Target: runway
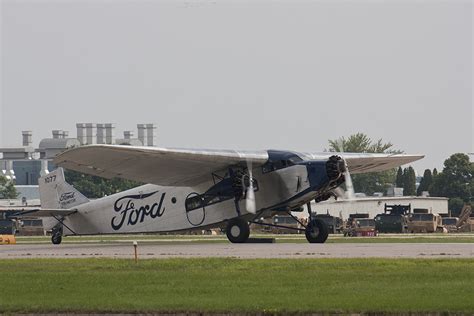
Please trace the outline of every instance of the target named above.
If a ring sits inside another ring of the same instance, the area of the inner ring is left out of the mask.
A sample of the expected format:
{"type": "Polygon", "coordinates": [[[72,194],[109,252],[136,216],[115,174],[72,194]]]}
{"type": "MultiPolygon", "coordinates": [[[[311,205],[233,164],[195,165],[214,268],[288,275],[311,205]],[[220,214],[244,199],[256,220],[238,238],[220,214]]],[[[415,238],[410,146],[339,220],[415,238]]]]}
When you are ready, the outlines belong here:
{"type": "MultiPolygon", "coordinates": [[[[214,243],[165,244],[157,242],[147,242],[138,244],[138,253],[140,259],[175,258],[231,257],[240,258],[368,258],[378,257],[386,258],[474,258],[474,243],[362,243],[312,244],[300,243],[248,244],[214,243]]],[[[33,258],[133,258],[134,252],[132,242],[107,244],[93,243],[63,244],[59,245],[45,244],[21,244],[0,246],[0,259],[33,258]]]]}

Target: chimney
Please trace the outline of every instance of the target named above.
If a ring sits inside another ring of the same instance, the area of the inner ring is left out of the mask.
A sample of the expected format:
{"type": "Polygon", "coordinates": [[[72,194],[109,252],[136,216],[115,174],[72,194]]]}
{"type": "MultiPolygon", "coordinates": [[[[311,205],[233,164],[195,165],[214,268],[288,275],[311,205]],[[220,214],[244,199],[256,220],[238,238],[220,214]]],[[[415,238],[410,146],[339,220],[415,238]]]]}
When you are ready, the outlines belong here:
{"type": "Polygon", "coordinates": [[[82,146],[86,144],[86,140],[85,125],[84,123],[78,123],[76,124],[77,132],[77,138],[82,146]]]}
{"type": "Polygon", "coordinates": [[[156,130],[157,128],[155,124],[146,124],[147,145],[148,146],[156,146],[156,130]]]}
{"type": "Polygon", "coordinates": [[[96,144],[97,138],[97,124],[93,123],[87,123],[85,124],[86,134],[86,144],[90,145],[92,144],[96,144]]]}
{"type": "Polygon", "coordinates": [[[147,135],[146,124],[137,124],[138,134],[138,138],[141,142],[144,145],[142,146],[147,146],[147,135]]]}
{"type": "Polygon", "coordinates": [[[105,125],[104,123],[105,129],[105,143],[108,144],[114,144],[115,142],[115,124],[111,123],[106,123],[105,125]]]}
{"type": "Polygon", "coordinates": [[[26,147],[28,147],[32,145],[32,131],[22,131],[22,145],[26,147]]]}
{"type": "Polygon", "coordinates": [[[132,138],[133,138],[134,134],[133,131],[124,131],[124,139],[129,140],[132,138]]]}
{"type": "Polygon", "coordinates": [[[105,124],[97,124],[97,144],[104,144],[105,142],[105,124]]]}
{"type": "Polygon", "coordinates": [[[58,139],[62,138],[62,130],[53,130],[52,133],[53,139],[58,139]]]}

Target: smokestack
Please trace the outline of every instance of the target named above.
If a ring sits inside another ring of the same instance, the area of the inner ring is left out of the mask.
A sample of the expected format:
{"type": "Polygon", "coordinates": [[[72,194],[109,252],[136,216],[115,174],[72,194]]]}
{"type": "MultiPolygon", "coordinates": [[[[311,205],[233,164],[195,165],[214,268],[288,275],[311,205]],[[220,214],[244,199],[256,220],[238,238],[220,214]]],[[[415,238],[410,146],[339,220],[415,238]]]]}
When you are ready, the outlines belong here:
{"type": "Polygon", "coordinates": [[[156,130],[157,128],[155,124],[146,124],[147,146],[156,146],[156,130]]]}
{"type": "Polygon", "coordinates": [[[104,144],[105,142],[105,124],[97,124],[97,144],[104,144]]]}
{"type": "Polygon", "coordinates": [[[26,147],[28,147],[32,145],[32,131],[22,131],[22,145],[26,147]]]}
{"type": "Polygon", "coordinates": [[[147,146],[147,135],[146,124],[137,124],[138,134],[138,139],[142,142],[143,146],[147,146]]]}
{"type": "Polygon", "coordinates": [[[115,142],[115,124],[111,123],[106,123],[105,125],[104,123],[105,131],[105,143],[108,144],[114,144],[115,142]]]}
{"type": "Polygon", "coordinates": [[[97,138],[97,124],[93,123],[87,123],[85,124],[86,134],[86,144],[90,145],[92,144],[96,144],[97,138]]]}
{"type": "Polygon", "coordinates": [[[77,138],[79,141],[81,145],[85,145],[87,142],[86,140],[85,125],[84,123],[78,123],[76,124],[77,132],[77,138]]]}

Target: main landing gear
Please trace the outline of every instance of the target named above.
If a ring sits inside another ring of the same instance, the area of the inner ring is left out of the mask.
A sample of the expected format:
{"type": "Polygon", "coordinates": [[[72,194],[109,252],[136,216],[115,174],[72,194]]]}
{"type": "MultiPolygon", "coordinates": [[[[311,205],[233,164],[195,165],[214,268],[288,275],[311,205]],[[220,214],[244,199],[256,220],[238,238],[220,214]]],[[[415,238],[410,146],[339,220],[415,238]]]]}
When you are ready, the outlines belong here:
{"type": "MultiPolygon", "coordinates": [[[[306,238],[309,243],[323,243],[327,240],[329,232],[328,228],[325,222],[318,219],[313,219],[309,218],[309,222],[306,226],[300,222],[301,227],[302,226],[306,228],[300,228],[290,227],[278,225],[261,223],[257,222],[252,222],[250,223],[267,226],[271,226],[299,231],[304,231],[306,238]]],[[[249,225],[247,221],[241,218],[237,217],[230,220],[227,225],[226,232],[227,237],[231,243],[244,243],[248,240],[250,232],[249,225]]],[[[300,221],[295,218],[298,222],[300,221]]]]}
{"type": "Polygon", "coordinates": [[[310,220],[305,230],[305,234],[306,238],[309,243],[323,243],[327,240],[329,231],[327,226],[326,223],[320,220],[316,219],[311,219],[313,220],[310,220]]]}
{"type": "Polygon", "coordinates": [[[249,237],[250,231],[249,225],[247,221],[246,221],[241,218],[234,218],[229,221],[226,230],[226,234],[228,239],[233,243],[243,243],[247,241],[249,237]]]}

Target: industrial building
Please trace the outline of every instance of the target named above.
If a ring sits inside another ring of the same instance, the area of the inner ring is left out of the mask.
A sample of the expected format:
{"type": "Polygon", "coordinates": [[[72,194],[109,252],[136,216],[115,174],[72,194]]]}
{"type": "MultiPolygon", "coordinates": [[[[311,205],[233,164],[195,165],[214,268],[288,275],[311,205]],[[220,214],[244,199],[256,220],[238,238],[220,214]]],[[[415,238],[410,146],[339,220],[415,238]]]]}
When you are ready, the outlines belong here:
{"type": "Polygon", "coordinates": [[[53,130],[51,138],[42,139],[39,143],[38,148],[33,148],[33,135],[32,131],[22,131],[22,146],[16,147],[0,148],[0,172],[10,180],[14,180],[16,185],[37,185],[39,177],[47,173],[55,168],[51,160],[59,153],[69,148],[93,144],[110,144],[140,146],[156,146],[157,142],[156,132],[157,128],[155,124],[137,124],[137,138],[134,138],[135,132],[128,130],[123,132],[123,138],[116,138],[115,124],[111,123],[76,123],[77,132],[75,137],[70,137],[68,131],[60,130],[53,130]]]}

